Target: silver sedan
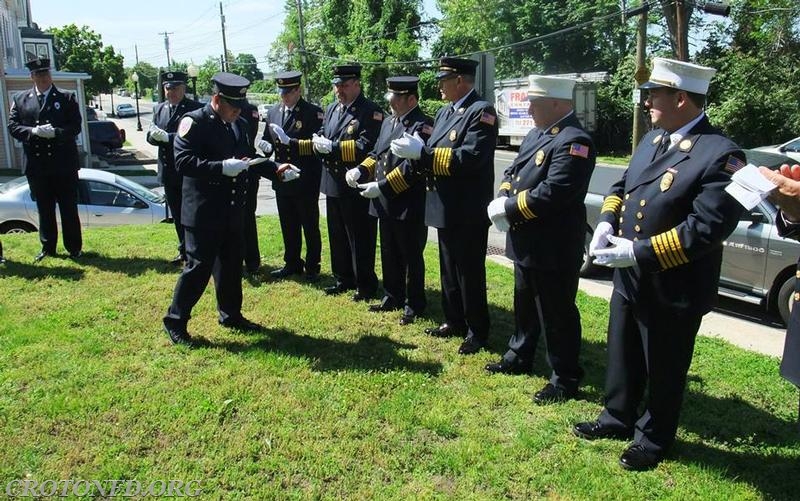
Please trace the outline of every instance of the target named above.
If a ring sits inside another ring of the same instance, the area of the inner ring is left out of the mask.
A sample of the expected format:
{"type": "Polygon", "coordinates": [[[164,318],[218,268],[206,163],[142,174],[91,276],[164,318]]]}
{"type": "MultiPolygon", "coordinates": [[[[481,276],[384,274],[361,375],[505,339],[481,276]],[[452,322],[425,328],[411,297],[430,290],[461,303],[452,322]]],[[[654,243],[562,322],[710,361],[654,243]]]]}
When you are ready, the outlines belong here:
{"type": "MultiPolygon", "coordinates": [[[[163,196],[131,180],[107,171],[91,169],[79,169],[78,210],[83,228],[129,224],[150,224],[165,220],[165,202],[163,196]]],[[[20,177],[0,185],[0,233],[16,233],[37,231],[38,219],[38,211],[25,177],[20,177]]]]}

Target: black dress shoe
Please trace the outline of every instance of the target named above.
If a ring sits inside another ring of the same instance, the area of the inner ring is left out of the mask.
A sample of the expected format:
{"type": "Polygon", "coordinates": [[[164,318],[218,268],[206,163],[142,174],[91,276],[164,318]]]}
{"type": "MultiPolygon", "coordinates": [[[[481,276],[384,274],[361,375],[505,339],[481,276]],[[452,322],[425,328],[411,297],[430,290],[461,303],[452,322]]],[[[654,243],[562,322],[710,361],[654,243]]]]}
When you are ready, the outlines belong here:
{"type": "Polygon", "coordinates": [[[404,313],[401,317],[400,321],[399,322],[400,325],[409,325],[414,323],[415,321],[416,315],[414,314],[410,314],[404,313]]]}
{"type": "Polygon", "coordinates": [[[42,260],[46,257],[53,257],[54,255],[55,254],[51,253],[45,251],[41,251],[40,253],[36,255],[34,259],[34,263],[38,262],[42,260]]]}
{"type": "Polygon", "coordinates": [[[192,346],[192,339],[185,328],[181,328],[171,327],[164,325],[164,330],[167,334],[173,344],[180,345],[192,346]]]}
{"type": "Polygon", "coordinates": [[[316,282],[319,278],[319,273],[317,272],[306,272],[305,277],[306,280],[310,282],[316,282]]]}
{"type": "Polygon", "coordinates": [[[470,355],[478,353],[479,351],[487,346],[485,342],[477,340],[473,338],[466,338],[462,343],[457,352],[462,355],[470,355]]]}
{"type": "Polygon", "coordinates": [[[598,421],[580,422],[573,426],[573,433],[577,436],[589,440],[608,438],[623,440],[630,440],[633,436],[633,430],[624,428],[611,426],[602,424],[598,421]]]}
{"type": "Polygon", "coordinates": [[[653,452],[649,451],[641,444],[633,443],[626,449],[620,457],[619,462],[620,466],[627,470],[634,471],[645,471],[655,468],[661,460],[661,456],[653,452]]]}
{"type": "Polygon", "coordinates": [[[392,303],[388,301],[384,301],[384,302],[371,305],[367,308],[371,312],[386,312],[399,310],[402,307],[396,306],[392,303]]]}
{"type": "Polygon", "coordinates": [[[177,266],[183,266],[184,262],[186,261],[186,257],[181,254],[179,254],[168,262],[171,264],[177,266]]]}
{"type": "Polygon", "coordinates": [[[503,374],[516,375],[527,374],[532,371],[532,364],[523,361],[518,358],[512,361],[507,360],[503,357],[499,362],[487,364],[484,369],[491,374],[503,374]]]}
{"type": "Polygon", "coordinates": [[[69,254],[69,258],[75,260],[73,259],[78,259],[83,256],[83,255],[82,251],[78,251],[69,254]]]}
{"type": "Polygon", "coordinates": [[[352,297],[351,299],[356,302],[363,301],[367,301],[371,299],[375,296],[375,292],[356,292],[352,297]]]}
{"type": "Polygon", "coordinates": [[[547,383],[542,389],[533,395],[533,402],[538,405],[544,405],[554,403],[563,402],[577,397],[577,390],[570,390],[566,388],[547,383]]]}
{"type": "Polygon", "coordinates": [[[285,267],[279,269],[271,271],[269,275],[273,278],[280,279],[286,278],[292,275],[299,275],[303,272],[301,270],[285,267]]]}
{"type": "Polygon", "coordinates": [[[240,319],[228,319],[224,321],[219,321],[220,325],[225,326],[223,327],[244,331],[259,331],[264,330],[262,326],[243,317],[238,318],[240,319]]]}
{"type": "Polygon", "coordinates": [[[457,328],[445,323],[433,328],[426,328],[424,332],[434,337],[462,337],[466,335],[464,329],[457,328]]]}
{"type": "Polygon", "coordinates": [[[325,294],[330,295],[336,295],[344,293],[349,290],[352,290],[352,287],[348,287],[342,284],[337,284],[337,285],[326,287],[324,290],[325,294]]]}

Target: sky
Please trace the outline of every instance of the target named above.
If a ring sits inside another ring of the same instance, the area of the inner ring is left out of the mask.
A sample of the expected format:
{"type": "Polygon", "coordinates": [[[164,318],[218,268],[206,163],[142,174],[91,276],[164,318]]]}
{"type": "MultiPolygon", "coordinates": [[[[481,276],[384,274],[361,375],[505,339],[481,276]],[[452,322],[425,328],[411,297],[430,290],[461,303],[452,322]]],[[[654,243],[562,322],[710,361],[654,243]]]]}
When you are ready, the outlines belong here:
{"type": "MultiPolygon", "coordinates": [[[[135,47],[138,47],[138,58],[157,67],[167,66],[167,58],[163,32],[169,32],[170,59],[181,62],[193,62],[199,65],[211,57],[219,58],[223,51],[218,0],[137,0],[123,3],[112,0],[31,0],[32,19],[43,29],[74,24],[88,27],[101,36],[104,46],[113,46],[115,51],[123,55],[125,67],[133,66],[136,60],[135,47]]],[[[269,48],[281,30],[285,14],[283,0],[222,0],[228,50],[234,54],[249,53],[254,55],[262,72],[270,72],[265,60],[269,48]]],[[[435,0],[423,0],[425,12],[436,16],[435,0]]]]}

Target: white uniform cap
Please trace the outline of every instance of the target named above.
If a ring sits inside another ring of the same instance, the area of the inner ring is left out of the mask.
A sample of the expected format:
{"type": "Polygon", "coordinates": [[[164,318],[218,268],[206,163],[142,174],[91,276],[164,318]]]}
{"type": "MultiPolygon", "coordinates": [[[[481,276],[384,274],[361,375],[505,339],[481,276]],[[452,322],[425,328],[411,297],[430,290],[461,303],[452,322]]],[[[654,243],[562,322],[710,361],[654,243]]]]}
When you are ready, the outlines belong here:
{"type": "Polygon", "coordinates": [[[528,97],[529,101],[539,98],[548,98],[569,100],[573,100],[573,90],[576,83],[574,79],[559,77],[536,75],[529,75],[529,82],[528,97]]]}
{"type": "Polygon", "coordinates": [[[707,94],[709,83],[716,72],[715,69],[686,62],[662,58],[654,58],[653,63],[653,69],[648,81],[641,85],[640,88],[645,89],[661,87],[667,87],[703,95],[707,94]]]}

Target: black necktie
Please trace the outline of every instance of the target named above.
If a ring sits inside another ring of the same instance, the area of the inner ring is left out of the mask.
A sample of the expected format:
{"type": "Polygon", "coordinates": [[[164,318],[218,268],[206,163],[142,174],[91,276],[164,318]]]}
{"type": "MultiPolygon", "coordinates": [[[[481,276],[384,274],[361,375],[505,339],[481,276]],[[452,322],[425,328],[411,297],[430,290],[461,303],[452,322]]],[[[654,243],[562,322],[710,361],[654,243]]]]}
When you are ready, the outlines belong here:
{"type": "Polygon", "coordinates": [[[41,108],[44,102],[45,95],[43,94],[38,94],[38,99],[39,107],[41,108]]]}
{"type": "Polygon", "coordinates": [[[671,143],[669,135],[665,134],[661,138],[654,158],[658,158],[664,154],[668,149],[671,143]]]}
{"type": "Polygon", "coordinates": [[[454,107],[453,105],[449,105],[444,115],[444,119],[447,120],[453,115],[454,111],[454,107]]]}
{"type": "Polygon", "coordinates": [[[228,123],[225,124],[225,125],[228,132],[230,136],[235,144],[237,140],[235,132],[232,126],[232,124],[228,123]]]}

